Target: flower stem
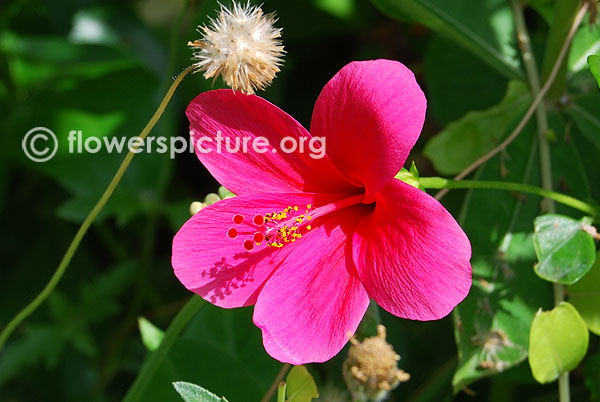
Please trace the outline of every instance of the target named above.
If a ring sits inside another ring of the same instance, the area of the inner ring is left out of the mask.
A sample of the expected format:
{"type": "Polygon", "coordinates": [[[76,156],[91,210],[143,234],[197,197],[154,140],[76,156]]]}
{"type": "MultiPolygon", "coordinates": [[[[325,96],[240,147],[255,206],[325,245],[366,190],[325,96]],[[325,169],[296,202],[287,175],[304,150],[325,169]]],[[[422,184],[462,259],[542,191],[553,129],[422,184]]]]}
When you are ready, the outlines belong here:
{"type": "Polygon", "coordinates": [[[266,402],[270,401],[278,387],[281,383],[288,372],[292,367],[289,363],[285,363],[280,370],[278,374],[265,395],[260,402],[266,402]]]}
{"type": "Polygon", "coordinates": [[[140,401],[148,385],[154,376],[175,341],[191,320],[204,305],[204,301],[200,296],[194,295],[180,311],[170,324],[158,348],[149,357],[144,364],[139,374],[122,402],[129,402],[140,401]]]}
{"type": "Polygon", "coordinates": [[[279,383],[277,397],[277,402],[285,402],[286,390],[286,383],[282,381],[283,382],[279,383]]]}
{"type": "Polygon", "coordinates": [[[498,181],[460,180],[452,180],[439,177],[420,177],[419,182],[424,188],[435,189],[482,189],[503,190],[521,192],[533,194],[550,199],[578,210],[592,216],[600,216],[600,208],[589,204],[570,196],[563,194],[551,191],[535,186],[522,183],[498,181]]]}
{"type": "MultiPolygon", "coordinates": [[[[18,325],[30,315],[44,302],[54,289],[62,277],[79,246],[85,234],[97,216],[101,211],[111,196],[121,179],[135,154],[136,149],[132,149],[126,156],[103,194],[79,228],[58,266],[56,270],[46,285],[38,295],[5,326],[0,334],[0,352],[11,333],[16,329],[18,325]]],[[[144,139],[156,124],[171,99],[176,88],[187,74],[193,70],[191,66],[183,71],[173,82],[150,120],[140,133],[139,138],[144,139]]]]}

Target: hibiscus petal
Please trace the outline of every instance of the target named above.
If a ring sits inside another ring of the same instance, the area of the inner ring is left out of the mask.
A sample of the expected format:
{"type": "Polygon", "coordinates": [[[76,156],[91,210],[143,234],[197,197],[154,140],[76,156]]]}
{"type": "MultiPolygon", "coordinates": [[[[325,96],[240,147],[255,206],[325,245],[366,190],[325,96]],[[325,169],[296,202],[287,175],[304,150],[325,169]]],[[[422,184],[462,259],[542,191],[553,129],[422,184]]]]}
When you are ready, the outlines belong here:
{"type": "Polygon", "coordinates": [[[369,198],[393,178],[402,167],[410,151],[417,140],[424,122],[426,107],[426,100],[412,72],[401,63],[389,60],[370,60],[350,63],[341,69],[326,85],[319,96],[315,105],[311,125],[311,135],[326,137],[327,154],[335,165],[348,179],[357,184],[364,185],[369,198]]]}
{"type": "Polygon", "coordinates": [[[269,102],[257,96],[243,94],[229,90],[215,90],[200,94],[189,105],[186,111],[190,124],[190,130],[198,158],[218,181],[235,194],[240,195],[255,193],[284,192],[348,192],[352,187],[333,165],[325,153],[317,147],[320,143],[311,137],[309,133],[293,118],[269,102]],[[298,148],[297,152],[283,152],[290,149],[295,142],[298,148]],[[299,152],[302,143],[303,152],[299,152]],[[282,141],[286,137],[282,148],[282,141]]]}
{"type": "Polygon", "coordinates": [[[471,283],[471,247],[468,238],[449,212],[434,198],[408,184],[395,180],[382,189],[377,195],[374,211],[357,225],[353,239],[353,256],[360,278],[370,296],[384,309],[399,317],[418,320],[429,320],[438,319],[450,313],[455,306],[467,296],[471,283]]]}
{"type": "Polygon", "coordinates": [[[354,224],[364,216],[364,206],[355,206],[321,218],[322,224],[315,228],[301,239],[295,248],[267,282],[258,297],[254,312],[254,322],[262,331],[265,349],[275,359],[297,365],[312,362],[322,362],[328,360],[337,354],[349,340],[349,335],[355,332],[369,304],[369,298],[359,280],[352,261],[350,241],[354,224]]]}
{"type": "Polygon", "coordinates": [[[172,253],[172,263],[175,274],[186,288],[198,294],[211,303],[226,308],[246,306],[254,304],[258,292],[265,281],[295,247],[295,242],[280,249],[266,246],[264,240],[260,246],[255,244],[251,251],[244,249],[244,241],[251,238],[254,229],[247,225],[255,216],[297,205],[302,208],[308,204],[319,205],[341,198],[338,195],[286,194],[261,194],[254,196],[241,196],[220,201],[204,208],[187,221],[174,237],[172,253]],[[234,215],[242,215],[245,222],[238,226],[233,222],[234,215]],[[236,238],[230,238],[227,231],[234,227],[238,233],[236,238]]]}

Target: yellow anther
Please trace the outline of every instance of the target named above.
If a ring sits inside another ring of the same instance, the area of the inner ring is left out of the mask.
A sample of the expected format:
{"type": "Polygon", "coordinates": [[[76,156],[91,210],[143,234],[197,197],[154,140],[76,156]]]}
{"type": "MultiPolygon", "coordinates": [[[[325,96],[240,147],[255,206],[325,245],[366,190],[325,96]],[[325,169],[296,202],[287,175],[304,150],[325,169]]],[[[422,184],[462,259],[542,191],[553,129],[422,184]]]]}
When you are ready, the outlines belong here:
{"type": "Polygon", "coordinates": [[[307,228],[307,230],[311,230],[312,229],[311,225],[308,225],[307,228]]]}

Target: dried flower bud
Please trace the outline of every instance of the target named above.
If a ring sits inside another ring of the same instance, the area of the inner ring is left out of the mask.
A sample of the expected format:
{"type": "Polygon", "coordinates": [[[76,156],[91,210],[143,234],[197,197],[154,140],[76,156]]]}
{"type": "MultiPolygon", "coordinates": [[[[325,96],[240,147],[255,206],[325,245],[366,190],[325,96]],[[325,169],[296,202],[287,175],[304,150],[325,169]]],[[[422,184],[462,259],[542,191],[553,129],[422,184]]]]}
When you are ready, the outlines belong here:
{"type": "Polygon", "coordinates": [[[344,376],[348,386],[356,400],[382,401],[390,391],[401,382],[405,382],[410,379],[410,375],[397,367],[400,357],[386,340],[386,328],[379,324],[377,328],[378,336],[367,338],[360,342],[353,338],[351,340],[352,345],[349,350],[344,369],[344,376]]]}
{"type": "Polygon", "coordinates": [[[195,71],[203,71],[206,79],[220,75],[229,87],[247,94],[252,94],[258,89],[262,90],[271,83],[279,69],[284,51],[281,42],[281,29],[273,27],[276,20],[273,14],[264,14],[260,7],[251,6],[249,2],[245,6],[234,2],[231,10],[222,5],[218,18],[210,20],[209,26],[200,27],[199,32],[203,34],[202,39],[187,43],[194,51],[195,71]]]}

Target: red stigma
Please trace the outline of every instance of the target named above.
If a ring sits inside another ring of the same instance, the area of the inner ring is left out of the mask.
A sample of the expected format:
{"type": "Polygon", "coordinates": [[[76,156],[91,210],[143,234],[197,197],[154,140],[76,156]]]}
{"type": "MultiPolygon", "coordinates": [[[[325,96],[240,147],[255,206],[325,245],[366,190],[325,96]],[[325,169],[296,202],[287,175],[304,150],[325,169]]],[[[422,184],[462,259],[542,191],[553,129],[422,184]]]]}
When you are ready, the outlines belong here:
{"type": "Polygon", "coordinates": [[[262,242],[265,238],[265,237],[262,233],[258,232],[254,234],[253,237],[254,242],[258,243],[262,242]]]}
{"type": "Polygon", "coordinates": [[[239,224],[243,223],[244,219],[243,215],[237,214],[233,216],[233,222],[239,225],[239,224]]]}
{"type": "Polygon", "coordinates": [[[264,224],[264,217],[261,215],[255,215],[253,219],[254,224],[259,225],[259,226],[264,224]]]}
{"type": "Polygon", "coordinates": [[[253,242],[250,240],[245,240],[243,244],[244,248],[248,251],[252,250],[254,246],[253,242]]]}
{"type": "Polygon", "coordinates": [[[230,237],[232,239],[236,238],[238,234],[237,230],[234,228],[230,228],[227,232],[228,237],[230,237]]]}

